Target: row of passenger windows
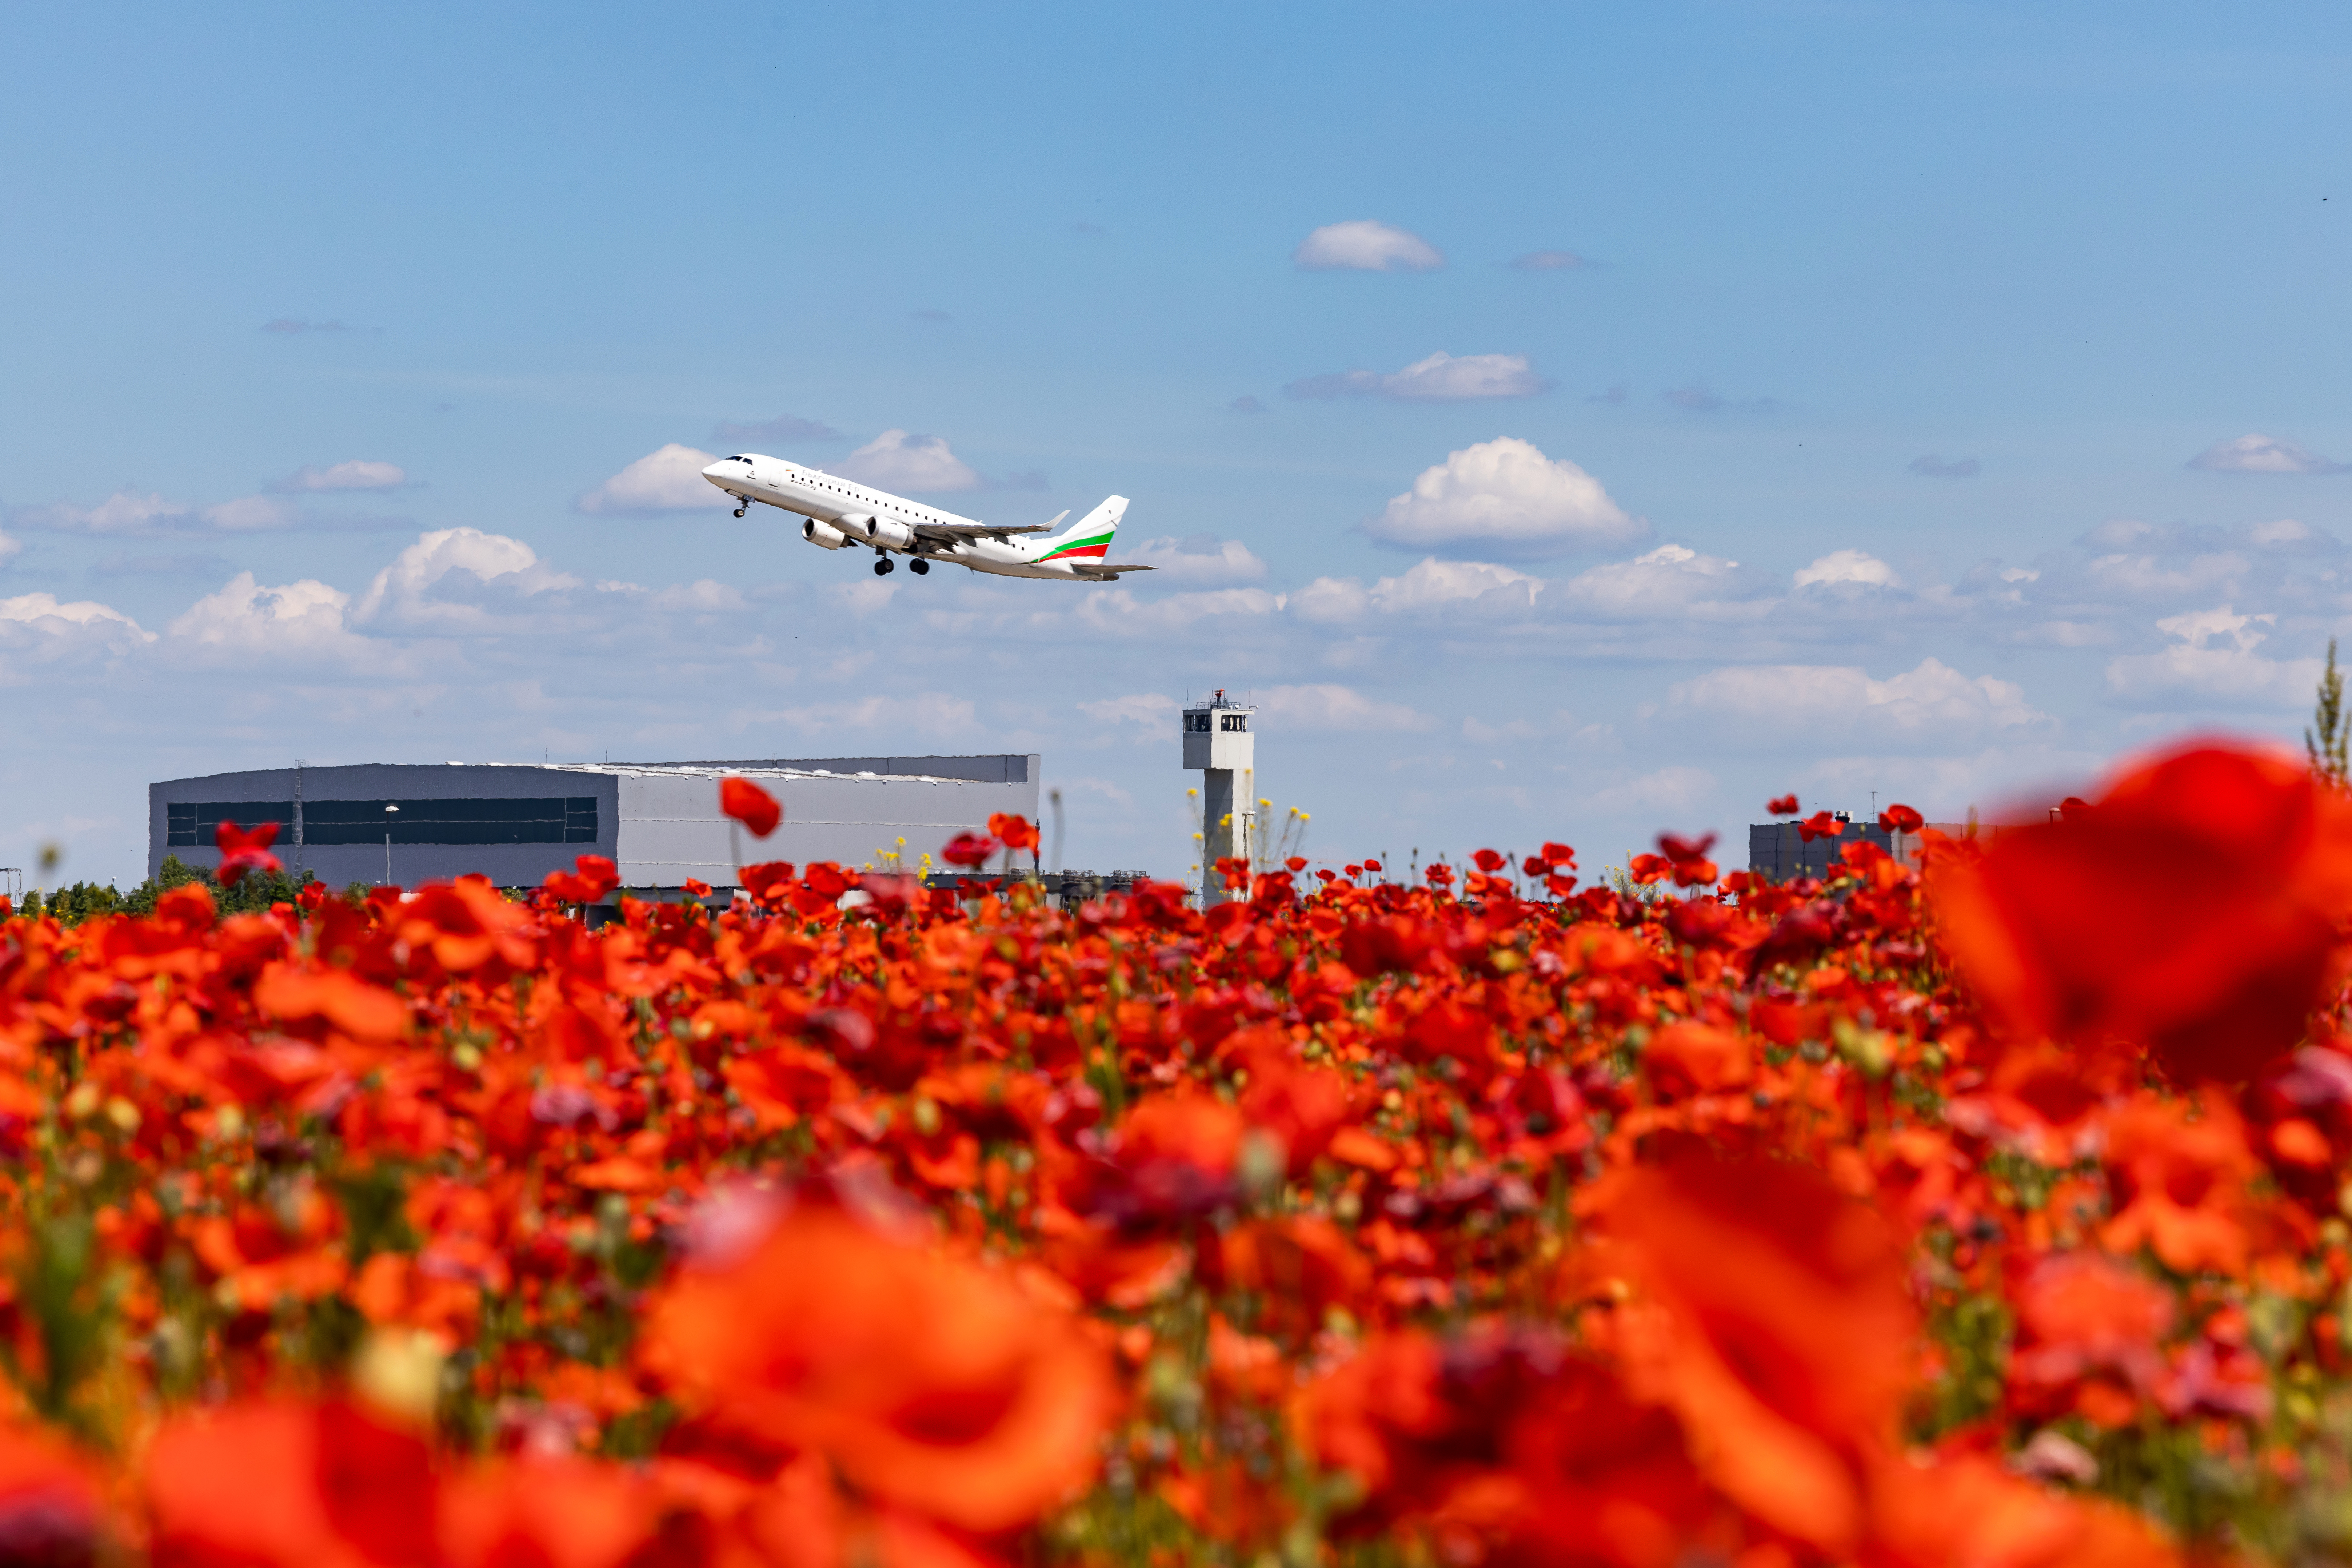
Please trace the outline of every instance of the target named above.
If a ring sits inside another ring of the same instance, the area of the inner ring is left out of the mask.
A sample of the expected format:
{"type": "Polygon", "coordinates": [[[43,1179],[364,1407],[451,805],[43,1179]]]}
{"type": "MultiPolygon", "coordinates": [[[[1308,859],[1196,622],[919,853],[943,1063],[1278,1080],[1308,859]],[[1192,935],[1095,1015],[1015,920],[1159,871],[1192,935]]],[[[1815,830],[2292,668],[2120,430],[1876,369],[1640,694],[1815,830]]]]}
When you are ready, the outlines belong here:
{"type": "MultiPolygon", "coordinates": [[[[838,494],[852,495],[847,487],[810,479],[808,482],[838,494]]],[[[926,521],[938,521],[938,517],[917,509],[911,514],[926,521]]],[[[730,457],[729,461],[750,462],[750,458],[740,455],[730,457]]],[[[878,505],[882,503],[868,503],[878,505]]]]}

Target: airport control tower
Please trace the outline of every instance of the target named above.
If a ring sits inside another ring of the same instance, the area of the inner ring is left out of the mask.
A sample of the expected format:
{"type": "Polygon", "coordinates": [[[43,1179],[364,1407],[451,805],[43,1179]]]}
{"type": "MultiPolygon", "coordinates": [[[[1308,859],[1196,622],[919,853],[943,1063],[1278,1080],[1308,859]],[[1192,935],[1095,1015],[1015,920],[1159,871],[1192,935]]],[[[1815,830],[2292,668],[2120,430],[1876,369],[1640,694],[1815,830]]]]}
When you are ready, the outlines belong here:
{"type": "Polygon", "coordinates": [[[1255,813],[1253,709],[1229,701],[1222,688],[1207,701],[1183,710],[1183,767],[1202,770],[1202,898],[1204,905],[1223,902],[1227,896],[1214,868],[1218,858],[1249,856],[1254,847],[1252,832],[1255,813]]]}

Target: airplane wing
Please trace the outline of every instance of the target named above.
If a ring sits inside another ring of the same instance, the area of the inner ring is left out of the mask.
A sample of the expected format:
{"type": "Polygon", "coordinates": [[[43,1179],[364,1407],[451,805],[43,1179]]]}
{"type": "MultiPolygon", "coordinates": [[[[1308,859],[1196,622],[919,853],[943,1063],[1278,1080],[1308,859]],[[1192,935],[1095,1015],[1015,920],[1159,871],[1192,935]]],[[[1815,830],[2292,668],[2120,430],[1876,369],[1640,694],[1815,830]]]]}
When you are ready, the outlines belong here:
{"type": "Polygon", "coordinates": [[[1072,563],[1072,569],[1077,575],[1098,581],[1116,581],[1122,573],[1154,570],[1153,566],[1142,564],[1103,565],[1091,563],[1072,563]]]}
{"type": "Polygon", "coordinates": [[[1025,525],[941,524],[923,523],[913,525],[913,531],[917,536],[944,542],[980,537],[1003,539],[1011,535],[1051,531],[1051,525],[1025,525]]]}
{"type": "Polygon", "coordinates": [[[973,523],[920,524],[915,526],[914,532],[919,537],[928,538],[937,542],[953,542],[960,539],[988,538],[1001,541],[1012,535],[1050,531],[1068,515],[1066,509],[1045,524],[1000,526],[973,523]]]}

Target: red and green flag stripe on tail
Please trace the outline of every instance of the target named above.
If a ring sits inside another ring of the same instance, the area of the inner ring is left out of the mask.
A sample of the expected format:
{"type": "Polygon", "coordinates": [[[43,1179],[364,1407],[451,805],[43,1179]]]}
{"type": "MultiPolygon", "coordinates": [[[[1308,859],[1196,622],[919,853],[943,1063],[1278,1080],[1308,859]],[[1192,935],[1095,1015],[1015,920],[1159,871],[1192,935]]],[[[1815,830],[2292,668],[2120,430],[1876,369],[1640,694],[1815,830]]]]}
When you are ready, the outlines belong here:
{"type": "Polygon", "coordinates": [[[1106,531],[1099,534],[1076,540],[1058,545],[1039,558],[1040,563],[1072,557],[1087,557],[1101,558],[1106,556],[1113,537],[1113,531],[1106,531]]]}

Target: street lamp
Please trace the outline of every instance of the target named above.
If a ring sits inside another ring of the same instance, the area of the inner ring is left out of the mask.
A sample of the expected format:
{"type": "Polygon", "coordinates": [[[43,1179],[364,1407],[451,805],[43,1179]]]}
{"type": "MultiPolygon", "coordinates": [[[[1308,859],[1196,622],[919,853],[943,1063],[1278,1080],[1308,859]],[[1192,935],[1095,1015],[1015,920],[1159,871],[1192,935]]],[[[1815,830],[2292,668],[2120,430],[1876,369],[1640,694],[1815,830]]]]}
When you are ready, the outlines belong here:
{"type": "Polygon", "coordinates": [[[400,810],[395,804],[387,804],[384,807],[386,826],[385,840],[386,862],[385,885],[391,886],[393,879],[392,833],[392,816],[400,810]]]}

